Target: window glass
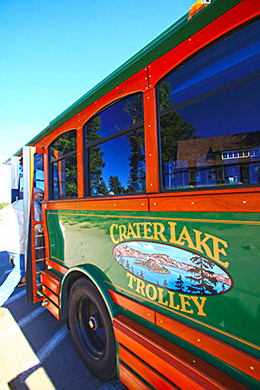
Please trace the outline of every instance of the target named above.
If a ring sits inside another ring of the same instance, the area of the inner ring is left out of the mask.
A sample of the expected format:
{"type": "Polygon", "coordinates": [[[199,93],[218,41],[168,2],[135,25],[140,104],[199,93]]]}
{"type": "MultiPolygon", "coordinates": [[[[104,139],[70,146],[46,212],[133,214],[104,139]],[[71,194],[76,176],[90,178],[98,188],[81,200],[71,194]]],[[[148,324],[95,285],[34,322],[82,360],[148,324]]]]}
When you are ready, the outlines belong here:
{"type": "Polygon", "coordinates": [[[76,154],[76,130],[72,130],[63,134],[53,141],[49,148],[50,153],[51,161],[53,161],[59,157],[61,157],[71,152],[75,152],[76,154]]]}
{"type": "Polygon", "coordinates": [[[143,116],[142,95],[138,95],[133,95],[121,100],[102,111],[94,120],[92,120],[91,126],[93,127],[92,131],[88,131],[86,135],[87,144],[99,138],[104,138],[120,132],[125,129],[143,120],[143,116]],[[95,127],[95,131],[93,131],[95,127]]]}
{"type": "Polygon", "coordinates": [[[260,180],[260,139],[258,106],[260,101],[259,54],[259,21],[246,27],[214,45],[184,64],[159,83],[157,88],[159,100],[162,186],[166,189],[192,188],[223,185],[245,185],[258,184],[260,180]]]}
{"type": "Polygon", "coordinates": [[[49,151],[50,159],[50,175],[52,187],[51,195],[52,199],[77,198],[77,166],[76,143],[76,130],[72,130],[62,135],[50,145],[49,151]]]}
{"type": "Polygon", "coordinates": [[[133,96],[125,98],[111,106],[89,121],[85,124],[86,142],[87,191],[87,195],[94,196],[114,195],[136,193],[143,193],[145,190],[145,151],[144,142],[143,113],[142,94],[138,94],[133,96]]]}
{"type": "MultiPolygon", "coordinates": [[[[19,163],[19,188],[18,199],[23,199],[24,184],[23,175],[23,160],[24,159],[20,158],[19,163]]],[[[15,196],[16,198],[16,195],[15,196]]]]}
{"type": "Polygon", "coordinates": [[[44,191],[44,173],[43,158],[43,154],[38,154],[38,153],[34,155],[34,187],[39,188],[44,191]]]}

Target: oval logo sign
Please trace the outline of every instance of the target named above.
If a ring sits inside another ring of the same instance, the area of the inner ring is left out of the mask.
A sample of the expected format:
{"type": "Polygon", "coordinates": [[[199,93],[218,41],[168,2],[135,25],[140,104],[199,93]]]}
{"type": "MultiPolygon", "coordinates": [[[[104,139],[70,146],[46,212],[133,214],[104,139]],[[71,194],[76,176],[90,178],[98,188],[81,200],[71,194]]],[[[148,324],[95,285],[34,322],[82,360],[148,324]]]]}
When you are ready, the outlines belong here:
{"type": "Polygon", "coordinates": [[[113,250],[113,255],[116,261],[125,269],[137,277],[155,285],[166,288],[170,290],[196,295],[215,295],[225,293],[231,289],[233,284],[231,276],[227,272],[210,260],[196,253],[170,245],[156,243],[143,241],[130,241],[116,245],[113,250]]]}

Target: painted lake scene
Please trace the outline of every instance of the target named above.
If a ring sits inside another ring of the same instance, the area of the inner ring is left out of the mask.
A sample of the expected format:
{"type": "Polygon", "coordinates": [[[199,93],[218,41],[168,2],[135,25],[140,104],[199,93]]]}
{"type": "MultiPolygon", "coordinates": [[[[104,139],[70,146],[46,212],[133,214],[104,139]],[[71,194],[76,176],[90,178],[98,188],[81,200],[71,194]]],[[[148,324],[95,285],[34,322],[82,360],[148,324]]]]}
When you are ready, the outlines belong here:
{"type": "Polygon", "coordinates": [[[195,295],[212,295],[223,294],[232,288],[232,280],[229,274],[211,260],[204,257],[199,254],[174,246],[152,242],[140,241],[130,241],[125,243],[121,243],[115,246],[113,253],[115,260],[125,269],[137,277],[155,285],[175,291],[188,293],[195,295]]]}

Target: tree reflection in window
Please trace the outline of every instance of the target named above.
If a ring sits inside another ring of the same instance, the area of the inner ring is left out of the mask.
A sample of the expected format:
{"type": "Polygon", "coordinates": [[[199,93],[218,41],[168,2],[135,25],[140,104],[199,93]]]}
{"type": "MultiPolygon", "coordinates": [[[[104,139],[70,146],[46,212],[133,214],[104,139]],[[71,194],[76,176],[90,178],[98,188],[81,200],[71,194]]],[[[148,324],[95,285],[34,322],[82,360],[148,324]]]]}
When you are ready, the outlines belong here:
{"type": "Polygon", "coordinates": [[[184,119],[178,112],[173,109],[173,99],[170,97],[172,90],[169,82],[165,80],[160,83],[158,88],[159,98],[159,109],[161,114],[160,119],[160,132],[161,154],[162,168],[163,186],[168,188],[167,181],[167,175],[169,175],[169,169],[173,169],[175,167],[177,160],[178,145],[180,140],[193,139],[197,137],[196,132],[193,125],[184,119]]]}
{"type": "Polygon", "coordinates": [[[158,83],[157,87],[159,104],[162,187],[167,190],[175,189],[235,185],[251,185],[260,183],[260,139],[258,105],[260,98],[260,89],[259,66],[260,56],[257,47],[259,39],[259,22],[255,22],[203,51],[175,70],[164,79],[158,83]]]}
{"type": "Polygon", "coordinates": [[[54,199],[77,198],[77,166],[76,143],[76,130],[72,130],[63,134],[52,143],[49,148],[50,169],[51,189],[51,198],[54,199]]]}
{"type": "Polygon", "coordinates": [[[87,179],[87,186],[86,191],[88,196],[98,196],[137,193],[145,192],[145,149],[144,144],[143,111],[142,94],[137,94],[121,100],[110,106],[86,123],[84,127],[85,132],[87,179]]]}

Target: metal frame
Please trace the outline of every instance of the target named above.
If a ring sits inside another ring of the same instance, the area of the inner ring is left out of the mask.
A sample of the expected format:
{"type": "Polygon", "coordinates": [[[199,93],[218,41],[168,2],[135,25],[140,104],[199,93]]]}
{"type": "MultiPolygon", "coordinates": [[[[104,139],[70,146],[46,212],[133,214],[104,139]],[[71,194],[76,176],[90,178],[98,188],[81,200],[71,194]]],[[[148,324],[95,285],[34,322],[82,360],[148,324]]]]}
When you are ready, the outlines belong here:
{"type": "Polygon", "coordinates": [[[25,272],[26,284],[26,303],[33,303],[41,301],[43,297],[39,297],[37,291],[36,268],[35,243],[35,225],[40,224],[34,218],[34,193],[33,195],[34,187],[34,156],[36,152],[36,147],[24,146],[23,151],[23,160],[24,194],[24,201],[23,205],[24,209],[24,220],[25,252],[25,266],[26,274],[25,272]]]}

